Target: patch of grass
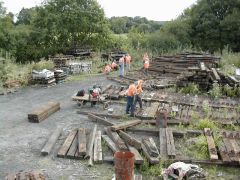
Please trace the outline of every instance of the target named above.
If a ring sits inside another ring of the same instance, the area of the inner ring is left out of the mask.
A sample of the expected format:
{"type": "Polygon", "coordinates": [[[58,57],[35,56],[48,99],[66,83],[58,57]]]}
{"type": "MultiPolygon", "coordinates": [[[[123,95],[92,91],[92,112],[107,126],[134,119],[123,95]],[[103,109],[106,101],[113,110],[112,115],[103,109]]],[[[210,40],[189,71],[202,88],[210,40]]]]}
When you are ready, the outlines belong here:
{"type": "Polygon", "coordinates": [[[200,130],[198,129],[203,130],[205,129],[203,128],[210,128],[212,130],[216,130],[217,128],[217,127],[214,121],[211,120],[207,118],[203,119],[202,118],[199,122],[194,125],[194,128],[200,130]]]}
{"type": "Polygon", "coordinates": [[[197,159],[209,159],[208,146],[206,139],[207,138],[203,135],[199,136],[198,135],[196,143],[192,145],[188,148],[188,154],[189,152],[190,156],[192,156],[197,159]]]}
{"type": "Polygon", "coordinates": [[[197,95],[195,94],[200,94],[199,86],[198,85],[193,83],[189,83],[188,86],[181,88],[180,88],[179,92],[181,93],[188,94],[197,95]]]}
{"type": "Polygon", "coordinates": [[[209,92],[209,94],[211,97],[216,99],[222,96],[222,93],[221,88],[218,83],[213,83],[213,87],[209,92]]]}
{"type": "Polygon", "coordinates": [[[35,70],[44,70],[42,69],[53,70],[54,69],[54,65],[53,61],[42,60],[36,63],[33,63],[32,65],[32,69],[35,70]]]}
{"type": "Polygon", "coordinates": [[[139,171],[144,175],[150,176],[161,177],[162,170],[163,166],[163,162],[158,163],[160,164],[154,165],[150,165],[148,161],[145,159],[144,158],[144,163],[139,167],[139,171]]]}

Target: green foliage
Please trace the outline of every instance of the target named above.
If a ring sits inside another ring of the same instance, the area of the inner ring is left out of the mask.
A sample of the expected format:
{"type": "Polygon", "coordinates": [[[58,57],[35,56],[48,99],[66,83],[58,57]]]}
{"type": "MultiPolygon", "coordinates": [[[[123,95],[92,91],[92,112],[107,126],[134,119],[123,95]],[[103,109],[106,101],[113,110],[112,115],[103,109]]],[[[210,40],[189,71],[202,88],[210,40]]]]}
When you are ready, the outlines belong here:
{"type": "Polygon", "coordinates": [[[210,96],[214,98],[218,98],[222,96],[221,88],[218,83],[213,83],[213,87],[209,92],[210,96]]]}
{"type": "Polygon", "coordinates": [[[189,83],[188,86],[184,87],[179,90],[180,93],[188,94],[192,94],[195,95],[200,93],[199,86],[198,85],[193,83],[189,83]]]}
{"type": "Polygon", "coordinates": [[[199,122],[194,125],[195,129],[205,130],[203,129],[206,128],[210,128],[212,130],[216,130],[217,128],[216,124],[214,123],[215,122],[207,118],[204,119],[201,119],[199,122]]]}
{"type": "Polygon", "coordinates": [[[145,175],[150,176],[154,176],[161,177],[161,174],[163,166],[162,162],[158,163],[160,164],[154,165],[150,165],[148,161],[145,159],[144,158],[144,162],[139,168],[140,172],[145,175]]]}
{"type": "Polygon", "coordinates": [[[209,159],[208,146],[206,139],[207,138],[203,135],[199,136],[198,135],[196,143],[191,145],[189,148],[189,151],[190,155],[197,159],[209,159]]]}
{"type": "Polygon", "coordinates": [[[45,69],[52,70],[54,69],[54,66],[53,61],[50,61],[42,60],[38,62],[33,64],[32,69],[37,70],[41,70],[45,69]]]}

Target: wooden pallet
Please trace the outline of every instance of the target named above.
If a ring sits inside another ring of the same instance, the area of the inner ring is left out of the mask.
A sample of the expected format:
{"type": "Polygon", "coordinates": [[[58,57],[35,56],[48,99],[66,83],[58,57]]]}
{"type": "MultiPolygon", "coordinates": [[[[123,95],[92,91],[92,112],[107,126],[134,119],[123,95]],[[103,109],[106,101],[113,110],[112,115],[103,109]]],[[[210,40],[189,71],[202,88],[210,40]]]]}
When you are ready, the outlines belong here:
{"type": "Polygon", "coordinates": [[[5,178],[7,180],[44,180],[46,179],[42,171],[40,170],[33,170],[29,172],[25,171],[23,171],[21,172],[8,174],[5,178]]]}

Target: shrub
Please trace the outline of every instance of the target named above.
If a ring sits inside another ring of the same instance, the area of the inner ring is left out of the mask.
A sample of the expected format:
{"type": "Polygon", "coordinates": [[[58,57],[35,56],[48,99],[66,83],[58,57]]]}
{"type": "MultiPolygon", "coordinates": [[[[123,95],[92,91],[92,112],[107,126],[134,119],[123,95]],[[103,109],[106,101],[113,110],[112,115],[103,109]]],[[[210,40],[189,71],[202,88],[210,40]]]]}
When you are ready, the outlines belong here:
{"type": "Polygon", "coordinates": [[[195,126],[196,129],[204,130],[204,128],[209,128],[213,130],[217,129],[217,127],[215,123],[213,123],[215,122],[207,118],[204,119],[201,119],[195,126]]]}
{"type": "Polygon", "coordinates": [[[213,83],[213,87],[209,92],[210,96],[213,98],[218,98],[222,96],[221,89],[218,83],[213,83]]]}
{"type": "Polygon", "coordinates": [[[52,61],[50,61],[42,60],[38,62],[33,64],[32,67],[32,69],[37,70],[41,70],[45,69],[52,70],[54,69],[54,65],[52,61]]]}
{"type": "Polygon", "coordinates": [[[194,94],[192,95],[199,94],[200,93],[199,86],[198,85],[193,83],[189,83],[188,86],[185,87],[180,89],[180,92],[186,94],[194,94]]]}
{"type": "Polygon", "coordinates": [[[198,135],[196,143],[191,145],[189,148],[190,151],[189,151],[194,158],[199,159],[209,159],[208,146],[208,142],[207,144],[206,137],[203,135],[199,136],[198,135]]]}

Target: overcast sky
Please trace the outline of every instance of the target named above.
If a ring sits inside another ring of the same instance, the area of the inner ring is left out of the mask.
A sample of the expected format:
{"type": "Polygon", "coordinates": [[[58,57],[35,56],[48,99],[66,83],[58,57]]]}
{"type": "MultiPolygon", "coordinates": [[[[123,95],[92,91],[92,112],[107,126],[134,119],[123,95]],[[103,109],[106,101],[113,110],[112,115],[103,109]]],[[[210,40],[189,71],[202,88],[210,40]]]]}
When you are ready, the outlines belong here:
{"type": "MultiPolygon", "coordinates": [[[[165,21],[171,20],[174,19],[182,13],[184,9],[185,9],[195,3],[198,0],[97,0],[103,8],[107,17],[118,16],[128,16],[133,17],[138,16],[145,17],[150,20],[165,21]]],[[[21,7],[29,8],[38,5],[43,1],[41,0],[1,0],[4,2],[4,6],[7,7],[8,11],[10,11],[16,14],[23,8],[21,7]]]]}

